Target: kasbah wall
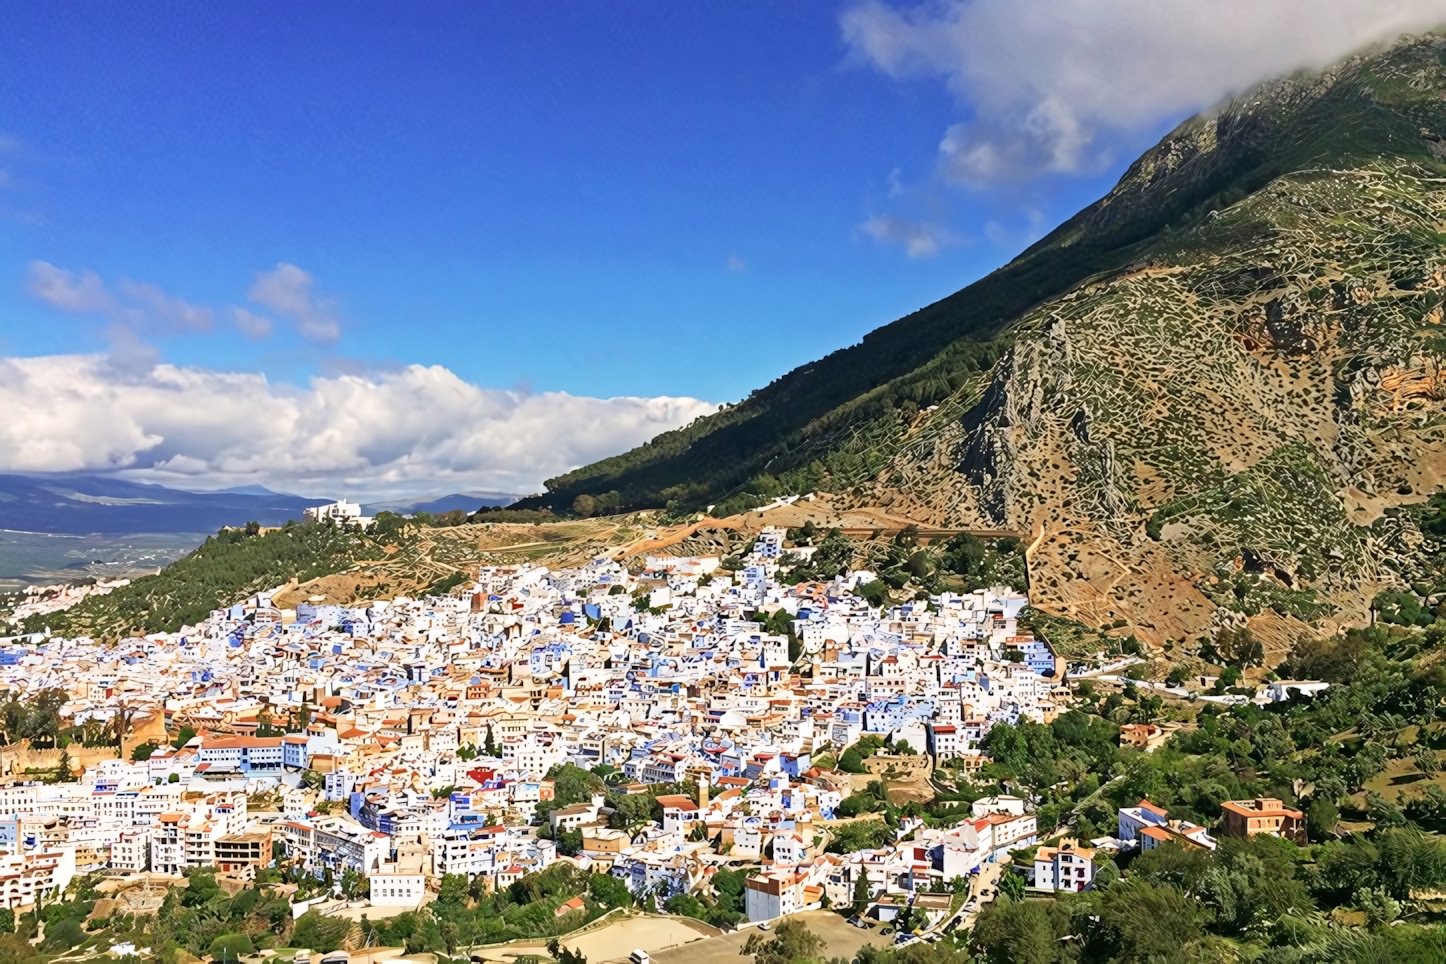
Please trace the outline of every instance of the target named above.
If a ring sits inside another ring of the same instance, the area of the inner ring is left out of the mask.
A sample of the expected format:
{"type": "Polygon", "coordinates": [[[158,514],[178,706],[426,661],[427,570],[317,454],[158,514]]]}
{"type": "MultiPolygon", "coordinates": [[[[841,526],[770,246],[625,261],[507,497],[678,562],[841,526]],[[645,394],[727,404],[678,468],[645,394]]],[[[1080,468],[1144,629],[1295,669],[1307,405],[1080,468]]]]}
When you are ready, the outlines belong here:
{"type": "Polygon", "coordinates": [[[33,748],[26,742],[0,747],[0,775],[23,776],[28,771],[53,771],[58,767],[64,754],[68,754],[73,770],[80,770],[108,759],[129,758],[136,747],[147,742],[160,746],[168,742],[163,713],[158,712],[148,715],[138,715],[131,720],[130,727],[122,746],[88,747],[73,744],[65,748],[33,748]]]}

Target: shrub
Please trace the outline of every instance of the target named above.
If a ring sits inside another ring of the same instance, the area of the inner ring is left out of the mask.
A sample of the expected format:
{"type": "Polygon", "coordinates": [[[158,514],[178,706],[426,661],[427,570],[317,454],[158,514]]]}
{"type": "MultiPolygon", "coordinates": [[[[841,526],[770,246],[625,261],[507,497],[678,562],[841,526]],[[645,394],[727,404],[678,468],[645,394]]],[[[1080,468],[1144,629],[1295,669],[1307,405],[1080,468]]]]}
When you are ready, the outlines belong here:
{"type": "Polygon", "coordinates": [[[255,948],[250,938],[243,934],[230,933],[219,936],[210,944],[208,951],[210,956],[217,959],[234,960],[243,955],[255,954],[255,948]]]}

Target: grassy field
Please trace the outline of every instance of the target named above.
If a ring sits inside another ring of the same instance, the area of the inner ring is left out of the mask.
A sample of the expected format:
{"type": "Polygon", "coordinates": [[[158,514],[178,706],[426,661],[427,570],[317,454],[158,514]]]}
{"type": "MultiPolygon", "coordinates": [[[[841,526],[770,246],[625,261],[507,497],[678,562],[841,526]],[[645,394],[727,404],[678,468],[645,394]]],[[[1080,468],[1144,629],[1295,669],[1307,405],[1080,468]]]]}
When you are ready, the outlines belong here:
{"type": "MultiPolygon", "coordinates": [[[[1385,769],[1366,782],[1363,793],[1356,795],[1364,805],[1365,792],[1376,792],[1389,802],[1400,802],[1405,795],[1422,792],[1432,783],[1446,790],[1446,772],[1439,772],[1433,775],[1422,773],[1411,758],[1400,758],[1389,761],[1385,769]]],[[[1441,754],[1437,751],[1438,760],[1441,754]]]]}

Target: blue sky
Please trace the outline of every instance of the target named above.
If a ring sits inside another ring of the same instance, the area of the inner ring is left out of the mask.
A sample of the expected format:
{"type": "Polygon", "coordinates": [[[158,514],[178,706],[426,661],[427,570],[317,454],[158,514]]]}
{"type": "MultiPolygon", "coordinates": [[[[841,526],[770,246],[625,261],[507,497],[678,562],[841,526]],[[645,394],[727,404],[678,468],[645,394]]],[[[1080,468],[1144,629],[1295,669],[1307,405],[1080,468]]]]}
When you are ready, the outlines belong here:
{"type": "Polygon", "coordinates": [[[468,381],[601,395],[688,395],[724,402],[957,288],[1008,259],[1043,221],[1054,222],[1106,190],[1116,172],[999,192],[944,189],[929,183],[941,134],[959,111],[940,84],[892,79],[849,59],[836,5],[583,3],[547,5],[154,4],[145,17],[120,4],[63,17],[47,4],[11,12],[0,59],[10,177],[0,270],[5,353],[31,355],[93,350],[104,344],[105,319],[62,319],[25,289],[30,261],[153,284],[196,305],[243,305],[254,274],[284,261],[302,267],[335,303],[343,335],[325,349],[282,335],[254,343],[219,318],[211,333],[154,336],[164,359],[296,379],[316,371],[407,362],[443,363],[468,381]],[[932,219],[954,236],[931,257],[910,257],[903,245],[874,241],[860,225],[887,216],[932,219]]]}
{"type": "Polygon", "coordinates": [[[549,475],[632,446],[968,284],[1109,188],[1128,161],[1186,116],[1261,78],[1336,58],[1368,41],[1434,23],[1440,0],[1179,0],[950,0],[781,4],[572,0],[558,4],[211,3],[10,4],[0,36],[0,402],[12,416],[0,430],[0,471],[108,471],[195,489],[259,483],[302,493],[387,497],[461,490],[535,491],[549,475]]]}

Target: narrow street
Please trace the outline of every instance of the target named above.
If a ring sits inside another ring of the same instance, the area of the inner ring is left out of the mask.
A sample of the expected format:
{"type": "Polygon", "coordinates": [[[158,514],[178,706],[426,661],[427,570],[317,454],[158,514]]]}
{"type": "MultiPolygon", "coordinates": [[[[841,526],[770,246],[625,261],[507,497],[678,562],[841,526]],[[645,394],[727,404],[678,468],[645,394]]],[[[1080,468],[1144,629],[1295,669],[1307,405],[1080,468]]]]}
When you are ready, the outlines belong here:
{"type": "Polygon", "coordinates": [[[934,930],[941,931],[953,924],[955,931],[971,929],[983,904],[997,897],[999,880],[1007,867],[1007,863],[990,863],[982,866],[979,873],[971,877],[971,888],[968,896],[960,909],[940,923],[934,930]],[[987,899],[981,896],[986,889],[991,894],[987,899]],[[974,902],[971,909],[970,901],[974,902]]]}

